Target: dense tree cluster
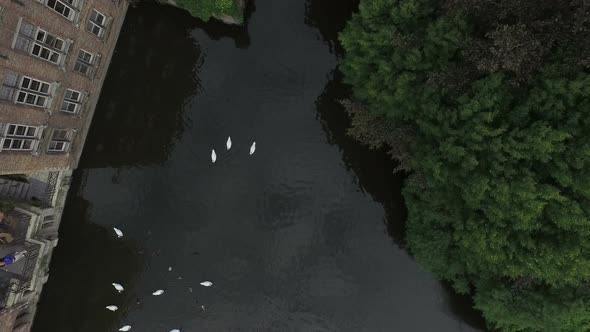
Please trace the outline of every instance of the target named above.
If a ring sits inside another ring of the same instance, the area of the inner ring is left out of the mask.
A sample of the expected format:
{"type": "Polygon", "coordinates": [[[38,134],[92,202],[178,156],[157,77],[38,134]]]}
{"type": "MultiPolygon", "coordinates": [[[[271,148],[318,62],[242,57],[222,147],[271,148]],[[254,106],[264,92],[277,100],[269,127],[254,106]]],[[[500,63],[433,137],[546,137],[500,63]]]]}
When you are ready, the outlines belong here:
{"type": "Polygon", "coordinates": [[[459,292],[473,291],[475,302],[492,328],[510,331],[590,331],[590,1],[575,0],[364,0],[340,37],[347,54],[341,66],[347,82],[352,85],[355,99],[366,106],[348,105],[353,119],[352,135],[374,146],[392,145],[392,155],[403,162],[403,168],[413,170],[404,189],[408,213],[408,243],[417,260],[441,278],[450,281],[459,292]]]}

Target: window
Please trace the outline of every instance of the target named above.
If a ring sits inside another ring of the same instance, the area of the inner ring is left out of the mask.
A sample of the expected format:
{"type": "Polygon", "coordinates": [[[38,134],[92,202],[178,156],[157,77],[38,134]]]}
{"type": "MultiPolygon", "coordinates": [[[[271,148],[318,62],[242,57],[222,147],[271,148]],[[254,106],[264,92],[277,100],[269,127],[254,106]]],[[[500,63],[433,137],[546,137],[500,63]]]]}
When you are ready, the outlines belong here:
{"type": "Polygon", "coordinates": [[[66,42],[62,39],[53,34],[50,33],[25,21],[21,21],[21,25],[16,37],[15,48],[38,58],[45,60],[54,64],[61,64],[62,60],[65,55],[66,42]]]}
{"type": "Polygon", "coordinates": [[[48,215],[50,216],[45,216],[42,222],[41,229],[45,229],[49,227],[53,226],[55,218],[55,216],[53,215],[48,215]]]}
{"type": "Polygon", "coordinates": [[[63,129],[54,129],[51,140],[49,144],[48,151],[51,152],[64,152],[68,149],[69,145],[70,135],[71,131],[63,129]]]}
{"type": "Polygon", "coordinates": [[[38,107],[45,108],[48,106],[50,99],[50,84],[40,80],[10,72],[6,72],[3,83],[0,87],[0,100],[10,101],[19,104],[23,104],[38,107]]]}
{"type": "Polygon", "coordinates": [[[15,151],[31,151],[35,146],[38,139],[38,135],[40,131],[40,127],[22,125],[18,124],[8,124],[6,127],[5,137],[0,137],[1,144],[0,151],[10,150],[15,151]]]}
{"type": "Polygon", "coordinates": [[[19,78],[17,74],[10,72],[6,72],[4,79],[3,84],[0,88],[0,99],[7,101],[14,101],[15,95],[17,90],[18,78],[19,78]]]}
{"type": "Polygon", "coordinates": [[[61,108],[61,111],[68,113],[75,114],[79,113],[80,109],[81,109],[82,93],[78,91],[70,89],[67,89],[64,98],[61,108]]]}
{"type": "Polygon", "coordinates": [[[66,18],[71,21],[73,21],[77,13],[79,4],[79,0],[37,0],[44,4],[48,7],[52,9],[66,18]]]}
{"type": "Polygon", "coordinates": [[[87,76],[91,76],[93,72],[95,59],[96,56],[80,48],[77,60],[74,67],[74,70],[79,72],[87,76]]]}
{"type": "Polygon", "coordinates": [[[87,26],[87,30],[100,38],[102,38],[106,32],[107,20],[106,16],[93,8],[87,26]]]}
{"type": "Polygon", "coordinates": [[[20,90],[17,90],[15,103],[19,103],[37,107],[45,108],[48,104],[49,96],[50,84],[42,81],[25,76],[21,76],[20,90]]]}
{"type": "Polygon", "coordinates": [[[34,138],[37,135],[38,127],[21,125],[13,124],[9,124],[7,128],[7,130],[6,135],[9,136],[34,138]]]}

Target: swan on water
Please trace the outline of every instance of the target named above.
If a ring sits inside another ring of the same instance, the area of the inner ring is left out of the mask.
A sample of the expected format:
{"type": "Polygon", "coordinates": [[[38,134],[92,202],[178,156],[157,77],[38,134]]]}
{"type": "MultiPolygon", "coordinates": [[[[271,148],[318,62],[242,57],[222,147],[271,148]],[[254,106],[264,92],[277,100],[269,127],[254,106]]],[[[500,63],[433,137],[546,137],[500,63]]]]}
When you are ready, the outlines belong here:
{"type": "Polygon", "coordinates": [[[112,283],[113,287],[120,293],[124,290],[123,286],[117,283],[112,283]]]}
{"type": "Polygon", "coordinates": [[[118,238],[119,238],[123,237],[123,233],[120,229],[116,228],[113,228],[113,229],[115,232],[118,238]]]}
{"type": "Polygon", "coordinates": [[[213,283],[209,281],[203,281],[205,282],[201,282],[200,285],[207,287],[209,287],[213,285],[213,283]]]}
{"type": "Polygon", "coordinates": [[[106,310],[107,309],[114,312],[115,311],[119,308],[118,307],[114,305],[108,305],[110,306],[106,306],[106,310]]]}
{"type": "Polygon", "coordinates": [[[126,325],[122,327],[118,330],[121,331],[125,331],[123,332],[131,330],[131,326],[130,325],[126,325]]]}
{"type": "Polygon", "coordinates": [[[168,331],[170,332],[180,332],[180,330],[178,329],[174,329],[172,330],[168,331]]]}
{"type": "Polygon", "coordinates": [[[215,162],[217,158],[216,155],[215,150],[212,149],[211,156],[212,163],[216,163],[215,162]]]}
{"type": "Polygon", "coordinates": [[[231,148],[232,144],[231,137],[228,136],[227,142],[226,143],[226,147],[228,151],[231,148]]]}
{"type": "Polygon", "coordinates": [[[152,295],[157,296],[162,295],[164,292],[164,290],[160,290],[162,289],[158,290],[153,293],[152,294],[152,295]]]}
{"type": "Polygon", "coordinates": [[[172,267],[170,266],[168,269],[168,271],[172,271],[172,267]]]}
{"type": "Polygon", "coordinates": [[[256,149],[256,142],[253,142],[250,148],[250,152],[249,153],[250,155],[254,154],[254,153],[256,149]]]}

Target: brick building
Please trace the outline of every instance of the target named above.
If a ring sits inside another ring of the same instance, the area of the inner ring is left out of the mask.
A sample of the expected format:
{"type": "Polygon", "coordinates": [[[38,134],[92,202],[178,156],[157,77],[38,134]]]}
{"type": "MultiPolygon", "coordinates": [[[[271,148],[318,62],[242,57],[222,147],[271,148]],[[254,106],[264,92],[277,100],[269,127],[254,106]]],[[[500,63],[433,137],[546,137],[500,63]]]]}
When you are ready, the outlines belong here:
{"type": "Polygon", "coordinates": [[[57,233],[72,172],[77,166],[105,76],[129,5],[127,0],[0,0],[0,256],[17,252],[25,252],[24,258],[11,265],[0,268],[0,332],[30,331],[37,303],[43,285],[47,279],[51,254],[58,241],[57,233]]]}
{"type": "Polygon", "coordinates": [[[74,168],[77,164],[100,91],[128,5],[125,0],[0,0],[0,174],[28,173],[41,171],[74,168]]]}

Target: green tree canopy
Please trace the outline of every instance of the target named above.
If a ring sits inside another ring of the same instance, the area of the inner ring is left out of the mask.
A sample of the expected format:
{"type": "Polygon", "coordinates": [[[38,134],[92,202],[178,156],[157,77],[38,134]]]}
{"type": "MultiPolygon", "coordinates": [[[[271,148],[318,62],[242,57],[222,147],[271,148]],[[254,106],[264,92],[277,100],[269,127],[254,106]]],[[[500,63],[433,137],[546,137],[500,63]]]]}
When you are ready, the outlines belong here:
{"type": "Polygon", "coordinates": [[[232,16],[240,20],[242,15],[238,6],[234,0],[176,0],[177,5],[189,11],[194,16],[206,21],[213,17],[218,17],[224,15],[232,16]]]}
{"type": "MultiPolygon", "coordinates": [[[[413,127],[410,167],[413,171],[404,189],[408,213],[408,243],[417,260],[441,278],[451,281],[459,292],[475,291],[475,302],[492,327],[515,331],[563,330],[582,331],[590,329],[590,297],[586,289],[590,273],[590,9],[582,1],[476,0],[364,0],[340,38],[347,53],[341,67],[357,101],[362,102],[373,119],[368,121],[353,113],[353,124],[387,122],[375,130],[382,143],[395,144],[396,131],[384,132],[383,128],[413,127]]],[[[352,129],[357,137],[369,137],[374,146],[376,135],[358,134],[372,127],[352,129]]]]}

